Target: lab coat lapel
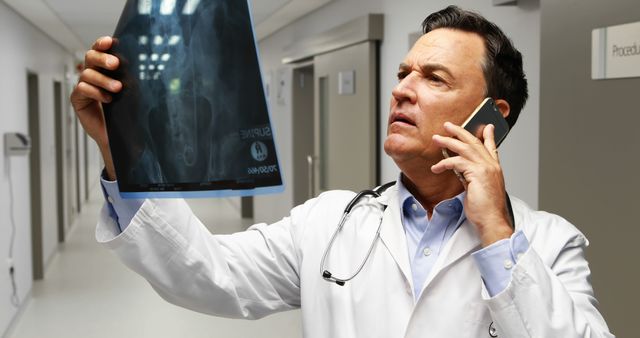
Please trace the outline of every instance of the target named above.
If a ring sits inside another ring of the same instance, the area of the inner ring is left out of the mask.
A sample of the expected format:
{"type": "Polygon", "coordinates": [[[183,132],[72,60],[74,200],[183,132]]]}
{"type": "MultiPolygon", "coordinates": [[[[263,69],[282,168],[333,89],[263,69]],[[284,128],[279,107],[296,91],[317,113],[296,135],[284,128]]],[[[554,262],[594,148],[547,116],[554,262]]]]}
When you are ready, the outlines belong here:
{"type": "Polygon", "coordinates": [[[413,289],[411,274],[406,237],[403,226],[401,222],[401,218],[398,199],[397,186],[393,186],[387,190],[381,199],[381,203],[387,204],[382,222],[381,228],[380,237],[385,246],[402,272],[408,284],[413,289]]]}
{"type": "Polygon", "coordinates": [[[467,255],[479,249],[481,243],[475,225],[467,220],[465,220],[453,235],[442,250],[438,259],[430,274],[427,278],[422,288],[421,295],[424,295],[424,291],[433,280],[441,273],[445,271],[448,267],[467,255]]]}

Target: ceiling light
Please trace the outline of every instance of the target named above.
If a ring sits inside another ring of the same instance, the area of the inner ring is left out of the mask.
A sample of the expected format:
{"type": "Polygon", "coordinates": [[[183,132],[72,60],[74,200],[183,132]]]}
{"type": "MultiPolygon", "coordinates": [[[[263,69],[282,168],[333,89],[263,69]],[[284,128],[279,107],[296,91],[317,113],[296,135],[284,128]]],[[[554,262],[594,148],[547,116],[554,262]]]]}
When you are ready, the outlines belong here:
{"type": "Polygon", "coordinates": [[[147,60],[147,55],[145,54],[139,54],[139,59],[140,61],[144,61],[147,60]]]}
{"type": "Polygon", "coordinates": [[[141,15],[147,15],[151,13],[152,5],[152,0],[138,0],[138,13],[141,15]]]}
{"type": "Polygon", "coordinates": [[[143,71],[146,69],[145,65],[141,64],[139,67],[140,70],[143,71]]]}
{"type": "Polygon", "coordinates": [[[172,14],[175,7],[176,1],[174,0],[162,0],[161,6],[160,9],[160,14],[164,15],[168,15],[172,14]]]}
{"type": "Polygon", "coordinates": [[[164,39],[163,38],[162,36],[158,35],[157,34],[154,38],[154,43],[155,45],[159,45],[163,44],[164,39]]]}
{"type": "Polygon", "coordinates": [[[139,44],[142,45],[146,45],[148,41],[148,37],[145,35],[141,35],[143,36],[139,36],[139,44]]]}
{"type": "Polygon", "coordinates": [[[161,64],[157,66],[157,69],[161,71],[165,69],[165,66],[162,64],[161,64]]]}
{"type": "Polygon", "coordinates": [[[156,67],[152,64],[150,65],[149,66],[149,70],[154,70],[155,68],[156,67]]]}
{"type": "Polygon", "coordinates": [[[195,11],[200,2],[200,0],[187,0],[183,8],[182,14],[187,15],[192,15],[195,11]]]}
{"type": "Polygon", "coordinates": [[[178,44],[181,38],[177,35],[173,35],[169,38],[168,45],[174,45],[178,44]]]}
{"type": "Polygon", "coordinates": [[[151,60],[153,61],[157,61],[159,56],[157,55],[159,54],[154,53],[152,54],[151,55],[151,60]]]}
{"type": "Polygon", "coordinates": [[[170,54],[165,53],[165,54],[162,55],[161,60],[165,62],[169,60],[170,58],[170,54]]]}

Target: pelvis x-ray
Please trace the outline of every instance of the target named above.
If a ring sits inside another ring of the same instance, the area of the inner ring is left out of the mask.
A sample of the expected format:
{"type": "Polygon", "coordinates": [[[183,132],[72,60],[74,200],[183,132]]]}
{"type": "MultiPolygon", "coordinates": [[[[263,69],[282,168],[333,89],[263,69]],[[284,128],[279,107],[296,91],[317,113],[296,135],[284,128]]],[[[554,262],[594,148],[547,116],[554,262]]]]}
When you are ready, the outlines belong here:
{"type": "Polygon", "coordinates": [[[111,52],[120,58],[121,64],[118,71],[108,74],[124,82],[124,91],[114,96],[113,102],[105,106],[105,116],[112,154],[120,189],[124,197],[188,197],[234,195],[245,195],[282,190],[282,181],[260,71],[248,4],[242,0],[128,0],[114,34],[115,42],[111,52]]]}

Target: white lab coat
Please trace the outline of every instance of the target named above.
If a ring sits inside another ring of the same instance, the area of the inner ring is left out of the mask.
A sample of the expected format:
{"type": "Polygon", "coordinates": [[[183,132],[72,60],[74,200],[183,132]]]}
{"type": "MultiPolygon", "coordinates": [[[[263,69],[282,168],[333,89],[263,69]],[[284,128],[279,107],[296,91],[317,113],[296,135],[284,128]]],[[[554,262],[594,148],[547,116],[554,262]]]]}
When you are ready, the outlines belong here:
{"type": "Polygon", "coordinates": [[[512,269],[512,280],[505,290],[494,297],[489,297],[471,254],[480,248],[480,242],[473,223],[465,221],[445,246],[424,286],[420,298],[415,302],[406,240],[401,220],[396,186],[390,188],[379,198],[360,203],[334,245],[326,265],[336,276],[343,277],[353,272],[363,259],[381,215],[380,203],[386,204],[379,241],[361,273],[344,286],[326,282],[320,276],[320,261],[345,207],[355,194],[347,191],[327,192],[293,209],[290,216],[270,225],[256,224],[246,231],[230,235],[211,235],[183,200],[147,200],[123,233],[119,234],[117,226],[103,207],[96,232],[97,240],[115,252],[126,265],[147,279],[156,291],[169,302],[204,313],[235,318],[259,318],[275,312],[298,308],[302,309],[303,333],[306,338],[375,337],[490,337],[489,328],[492,322],[499,337],[569,338],[574,337],[612,337],[598,310],[590,282],[590,270],[583,254],[588,241],[575,227],[559,216],[529,209],[522,201],[512,198],[516,227],[523,230],[530,242],[530,249],[523,253],[512,269]]]}

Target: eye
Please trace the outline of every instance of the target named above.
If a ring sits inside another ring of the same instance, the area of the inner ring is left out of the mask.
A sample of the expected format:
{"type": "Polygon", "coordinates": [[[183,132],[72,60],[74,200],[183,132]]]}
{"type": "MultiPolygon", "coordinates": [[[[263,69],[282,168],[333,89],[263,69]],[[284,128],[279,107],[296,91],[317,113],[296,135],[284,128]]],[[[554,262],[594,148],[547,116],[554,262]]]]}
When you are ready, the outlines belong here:
{"type": "Polygon", "coordinates": [[[447,82],[441,77],[437,75],[433,74],[428,74],[425,78],[431,85],[436,86],[438,87],[447,85],[447,82]]]}
{"type": "Polygon", "coordinates": [[[399,81],[403,79],[407,76],[408,76],[408,72],[404,71],[400,71],[397,73],[397,77],[399,81]]]}
{"type": "Polygon", "coordinates": [[[426,79],[431,82],[438,83],[443,83],[444,81],[443,79],[436,75],[432,74],[427,76],[426,75],[426,79]]]}

